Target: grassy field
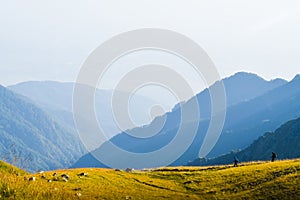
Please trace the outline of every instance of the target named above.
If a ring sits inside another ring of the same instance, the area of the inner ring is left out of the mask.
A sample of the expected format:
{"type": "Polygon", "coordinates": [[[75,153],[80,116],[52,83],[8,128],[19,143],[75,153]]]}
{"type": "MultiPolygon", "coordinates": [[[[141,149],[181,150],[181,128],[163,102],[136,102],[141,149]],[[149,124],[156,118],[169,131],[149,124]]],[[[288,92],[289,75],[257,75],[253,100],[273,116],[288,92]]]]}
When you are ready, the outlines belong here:
{"type": "Polygon", "coordinates": [[[291,160],[272,162],[262,162],[242,163],[239,167],[225,166],[203,167],[191,167],[161,168],[149,170],[128,172],[110,169],[95,169],[91,168],[83,169],[58,170],[34,174],[30,174],[1,162],[0,163],[0,199],[231,199],[300,199],[300,159],[296,160],[291,160]],[[67,174],[69,179],[62,178],[61,174],[67,174]],[[34,182],[28,180],[33,177],[37,178],[34,182]],[[80,173],[85,173],[85,176],[79,176],[80,173]],[[56,176],[52,175],[56,172],[56,176]]]}

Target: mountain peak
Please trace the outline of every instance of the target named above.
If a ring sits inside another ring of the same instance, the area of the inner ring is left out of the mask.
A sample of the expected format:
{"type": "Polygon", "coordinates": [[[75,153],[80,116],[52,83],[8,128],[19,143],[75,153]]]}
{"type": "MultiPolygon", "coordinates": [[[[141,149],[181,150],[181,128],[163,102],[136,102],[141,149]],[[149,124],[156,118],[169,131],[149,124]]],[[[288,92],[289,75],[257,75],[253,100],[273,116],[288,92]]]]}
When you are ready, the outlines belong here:
{"type": "Polygon", "coordinates": [[[285,80],[280,78],[276,78],[269,81],[265,79],[254,73],[248,72],[237,72],[235,74],[224,79],[223,79],[226,84],[227,82],[227,85],[234,85],[238,84],[240,85],[240,89],[241,88],[247,89],[246,88],[251,86],[251,85],[255,84],[256,86],[255,91],[258,88],[266,87],[266,85],[272,85],[275,87],[273,88],[286,84],[288,81],[285,80]]]}
{"type": "Polygon", "coordinates": [[[247,77],[245,78],[251,78],[249,77],[254,78],[264,80],[264,79],[257,75],[257,74],[249,72],[238,72],[233,75],[227,78],[230,79],[234,78],[238,79],[247,77]]]}
{"type": "Polygon", "coordinates": [[[276,79],[272,79],[271,82],[282,82],[287,83],[289,81],[284,80],[286,79],[278,78],[274,78],[276,79]]]}
{"type": "Polygon", "coordinates": [[[297,74],[292,80],[292,81],[299,80],[300,80],[300,74],[297,74]]]}

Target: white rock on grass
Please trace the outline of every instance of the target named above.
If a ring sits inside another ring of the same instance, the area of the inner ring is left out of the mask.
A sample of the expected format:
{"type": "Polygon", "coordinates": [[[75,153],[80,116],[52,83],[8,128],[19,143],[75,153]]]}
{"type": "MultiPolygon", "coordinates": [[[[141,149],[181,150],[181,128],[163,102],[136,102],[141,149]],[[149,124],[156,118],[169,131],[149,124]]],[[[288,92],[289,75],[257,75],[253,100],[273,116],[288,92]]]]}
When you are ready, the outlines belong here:
{"type": "Polygon", "coordinates": [[[81,197],[83,195],[80,193],[76,193],[76,196],[81,197]]]}

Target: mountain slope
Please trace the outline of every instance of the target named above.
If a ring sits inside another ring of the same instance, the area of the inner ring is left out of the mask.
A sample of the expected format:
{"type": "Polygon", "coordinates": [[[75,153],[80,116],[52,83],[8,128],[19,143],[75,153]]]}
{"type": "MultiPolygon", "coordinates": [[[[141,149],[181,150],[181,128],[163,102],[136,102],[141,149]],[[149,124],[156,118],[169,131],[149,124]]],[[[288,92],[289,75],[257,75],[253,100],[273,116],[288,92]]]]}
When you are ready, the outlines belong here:
{"type": "Polygon", "coordinates": [[[27,97],[31,99],[38,105],[48,110],[59,110],[72,111],[72,105],[70,102],[72,98],[72,92],[74,85],[73,83],[64,83],[52,81],[27,81],[29,82],[24,82],[14,85],[7,87],[16,93],[20,94],[27,97]]]}
{"type": "MultiPolygon", "coordinates": [[[[17,93],[29,98],[38,105],[50,114],[59,120],[64,123],[64,125],[76,130],[73,118],[72,107],[73,99],[73,90],[76,83],[67,83],[51,81],[30,81],[28,82],[24,82],[7,87],[16,93],[17,93]]],[[[114,92],[110,90],[102,90],[97,89],[95,92],[95,109],[97,118],[101,123],[101,127],[105,133],[109,138],[122,131],[115,123],[115,119],[111,105],[111,99],[114,92]]],[[[139,95],[134,95],[134,98],[131,98],[129,102],[129,110],[135,124],[142,125],[147,123],[151,120],[149,117],[149,107],[158,104],[155,100],[139,95]]],[[[126,94],[120,91],[113,91],[122,97],[126,94]]],[[[168,105],[164,104],[165,107],[172,108],[168,105]]],[[[127,128],[133,128],[132,126],[127,128]]]]}
{"type": "Polygon", "coordinates": [[[271,160],[271,151],[276,152],[278,159],[283,159],[300,158],[300,118],[293,120],[289,121],[273,132],[268,132],[263,135],[253,142],[250,146],[243,150],[238,152],[232,152],[228,154],[212,159],[198,159],[188,164],[190,165],[210,165],[227,164],[232,163],[235,156],[242,162],[250,161],[263,160],[271,160]]]}
{"type": "MultiPolygon", "coordinates": [[[[221,137],[226,143],[217,143],[217,148],[225,146],[225,148],[214,150],[216,154],[222,154],[236,148],[245,147],[262,134],[261,129],[273,130],[281,123],[291,118],[300,113],[299,109],[292,112],[283,112],[284,116],[282,117],[273,112],[274,120],[268,124],[264,124],[260,127],[262,120],[258,114],[266,109],[265,103],[257,103],[256,99],[263,95],[276,90],[282,87],[281,94],[287,93],[287,99],[295,94],[299,94],[300,83],[289,83],[292,88],[286,92],[286,82],[278,79],[273,81],[268,82],[253,74],[243,73],[238,73],[224,80],[225,88],[229,101],[227,101],[228,113],[223,131],[221,137]],[[236,133],[240,134],[245,130],[249,131],[243,136],[246,140],[226,140],[228,130],[235,130],[234,137],[237,137],[236,133]],[[245,126],[246,121],[252,116],[257,116],[253,122],[245,126]],[[245,118],[237,116],[242,113],[237,108],[244,109],[245,113],[245,118]],[[252,105],[258,105],[258,108],[252,112],[252,105]],[[251,95],[243,91],[250,91],[251,95]],[[259,88],[257,94],[255,88],[259,88]],[[259,130],[254,130],[257,126],[259,130]]],[[[176,106],[173,111],[165,115],[166,121],[162,130],[156,135],[150,138],[136,138],[124,133],[117,135],[109,141],[127,151],[137,153],[143,153],[157,150],[168,144],[175,136],[178,130],[180,122],[180,106],[176,106]]],[[[201,121],[195,138],[192,144],[182,156],[171,165],[183,165],[197,157],[204,137],[209,125],[210,115],[210,98],[208,88],[195,97],[199,103],[201,114],[201,121]]],[[[90,154],[81,158],[73,167],[79,167],[96,166],[106,167],[98,161],[90,154]]],[[[130,130],[141,134],[151,132],[163,117],[155,119],[150,125],[130,130]]],[[[105,143],[94,152],[105,152],[109,143],[105,143]]],[[[137,167],[135,163],[128,162],[122,167],[137,167]]],[[[300,107],[298,101],[299,95],[294,99],[295,107],[300,107]]],[[[190,101],[188,101],[181,106],[189,107],[190,101]]],[[[282,99],[282,106],[287,104],[282,99]]],[[[191,117],[194,111],[190,109],[191,117]]],[[[114,159],[119,159],[117,154],[114,159]]],[[[189,126],[187,123],[185,126],[189,126]]],[[[166,159],[162,157],[161,159],[166,159]]]]}
{"type": "MultiPolygon", "coordinates": [[[[282,79],[276,79],[269,81],[267,81],[255,74],[244,72],[239,72],[235,74],[222,80],[225,88],[226,96],[226,104],[228,108],[237,104],[249,101],[266,93],[274,89],[284,85],[288,82],[282,79]]],[[[206,119],[210,118],[211,110],[211,103],[209,89],[216,87],[216,83],[209,88],[204,90],[195,96],[199,104],[201,111],[201,118],[206,119]]],[[[188,100],[186,104],[190,104],[188,100]]]]}
{"type": "Polygon", "coordinates": [[[14,166],[4,162],[0,160],[0,173],[4,173],[16,175],[26,175],[29,173],[24,171],[23,170],[18,168],[14,166]]]}
{"type": "MultiPolygon", "coordinates": [[[[62,127],[57,121],[55,121],[42,110],[35,105],[29,100],[22,96],[18,95],[7,89],[1,86],[0,87],[0,149],[2,158],[12,162],[16,160],[20,156],[29,158],[28,169],[32,171],[40,169],[50,169],[68,167],[80,156],[84,153],[84,149],[76,132],[62,127]]],[[[23,163],[15,163],[20,165],[23,163]]]]}
{"type": "Polygon", "coordinates": [[[268,92],[250,101],[239,104],[228,109],[226,120],[223,132],[216,145],[209,155],[209,157],[214,157],[226,153],[231,150],[235,150],[244,148],[252,143],[252,141],[260,136],[265,132],[269,131],[273,131],[286,121],[299,117],[300,117],[300,77],[296,76],[293,80],[286,84],[268,92]],[[234,142],[238,139],[238,142],[234,142]]]}
{"type": "Polygon", "coordinates": [[[0,198],[7,199],[76,199],[90,200],[91,199],[156,199],[196,199],[299,199],[300,193],[300,160],[287,160],[287,161],[244,163],[238,167],[226,166],[204,167],[174,167],[150,169],[142,171],[136,170],[132,172],[127,172],[123,170],[103,169],[88,168],[84,169],[60,170],[45,172],[41,174],[29,174],[24,177],[9,173],[2,173],[0,170],[0,198]],[[70,177],[68,181],[64,181],[61,177],[62,174],[66,174],[70,177]],[[37,181],[27,181],[31,177],[35,177],[37,181]],[[84,172],[86,176],[77,176],[84,172]],[[53,177],[54,172],[58,175],[53,177]]]}
{"type": "Polygon", "coordinates": [[[287,83],[287,81],[279,78],[269,81],[267,81],[255,74],[243,72],[239,72],[223,80],[226,88],[227,102],[228,107],[241,102],[248,101],[262,95],[267,92],[279,87],[287,83]]]}

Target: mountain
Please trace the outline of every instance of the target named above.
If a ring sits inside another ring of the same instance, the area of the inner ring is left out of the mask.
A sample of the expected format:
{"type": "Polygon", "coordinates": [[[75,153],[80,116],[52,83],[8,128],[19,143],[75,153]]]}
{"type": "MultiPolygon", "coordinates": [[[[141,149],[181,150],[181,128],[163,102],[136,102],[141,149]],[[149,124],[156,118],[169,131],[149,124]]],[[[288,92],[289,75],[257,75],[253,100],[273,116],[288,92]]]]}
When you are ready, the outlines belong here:
{"type": "MultiPolygon", "coordinates": [[[[283,85],[287,83],[287,81],[279,78],[269,81],[267,81],[257,75],[252,73],[243,72],[239,72],[231,76],[223,79],[222,81],[224,85],[226,94],[226,102],[227,108],[235,105],[240,103],[249,101],[264,94],[265,93],[283,85]]],[[[212,88],[217,87],[218,83],[216,83],[204,90],[195,96],[199,104],[201,111],[201,119],[207,118],[206,119],[211,117],[211,105],[210,94],[209,89],[214,89],[212,88]]],[[[190,103],[188,101],[186,104],[190,103]]]]}
{"type": "Polygon", "coordinates": [[[296,118],[300,116],[300,79],[297,75],[293,80],[250,101],[237,104],[228,110],[225,124],[223,132],[216,145],[209,155],[210,157],[214,157],[232,150],[241,149],[251,144],[251,141],[258,138],[263,133],[269,131],[273,131],[286,121],[296,118]],[[238,137],[238,143],[232,142],[237,140],[238,137]]]}
{"type": "MultiPolygon", "coordinates": [[[[239,150],[245,148],[264,133],[269,131],[273,131],[279,127],[280,125],[289,120],[300,117],[300,80],[298,75],[293,80],[272,90],[271,90],[256,98],[236,104],[227,108],[225,123],[221,134],[217,142],[212,150],[206,157],[210,158],[219,156],[227,153],[233,150],[239,150]]],[[[206,132],[200,131],[197,135],[193,143],[190,147],[183,155],[183,156],[174,163],[175,165],[184,164],[184,162],[192,161],[194,156],[199,157],[196,152],[199,152],[199,148],[202,144],[203,138],[200,136],[206,132]]],[[[207,130],[207,127],[202,130],[207,130]]],[[[239,89],[243,91],[243,88],[239,89]]]]}
{"type": "Polygon", "coordinates": [[[236,152],[232,152],[213,159],[207,159],[203,158],[201,159],[197,159],[194,161],[187,164],[190,165],[196,165],[194,166],[203,165],[211,165],[228,164],[232,163],[234,158],[236,157],[242,162],[264,160],[271,160],[271,152],[276,152],[278,159],[285,159],[300,158],[300,118],[287,122],[273,132],[268,132],[263,135],[256,140],[248,147],[241,151],[236,152]]]}
{"type": "MultiPolygon", "coordinates": [[[[223,80],[227,98],[227,115],[222,133],[219,141],[212,152],[220,155],[228,152],[233,149],[245,147],[262,134],[261,130],[273,130],[281,123],[300,114],[300,110],[295,108],[300,108],[299,101],[297,101],[300,96],[299,94],[300,82],[294,80],[290,83],[280,79],[276,79],[271,81],[266,81],[254,74],[246,73],[238,73],[223,80]],[[275,105],[281,108],[285,106],[293,106],[288,103],[294,103],[293,107],[294,111],[286,110],[281,110],[282,112],[277,114],[275,105]],[[281,101],[272,99],[277,95],[282,95],[281,101]],[[268,123],[261,123],[265,119],[269,119],[268,123]],[[265,105],[267,100],[270,107],[265,105]],[[269,111],[263,116],[264,111],[269,111]],[[251,119],[251,123],[246,122],[251,119]]],[[[190,119],[189,123],[182,125],[188,127],[195,122],[192,121],[194,113],[193,107],[190,106],[191,102],[196,99],[199,105],[201,118],[196,136],[190,146],[179,159],[172,163],[172,165],[183,165],[192,160],[198,157],[198,154],[207,130],[208,130],[211,114],[210,115],[211,106],[209,90],[205,90],[180,106],[176,105],[172,112],[167,113],[163,116],[156,118],[150,125],[133,129],[127,132],[135,132],[143,135],[155,130],[160,123],[159,122],[165,120],[163,128],[156,135],[149,138],[137,138],[125,133],[119,134],[93,152],[82,157],[73,167],[101,166],[106,167],[92,156],[99,152],[104,153],[109,151],[109,143],[112,143],[126,151],[136,153],[141,153],[152,152],[161,149],[172,141],[179,129],[179,125],[181,121],[181,106],[189,109],[190,119]]],[[[148,166],[146,161],[139,164],[125,160],[121,167],[139,167],[148,166]]],[[[167,159],[169,155],[161,155],[162,160],[167,159]]],[[[115,157],[110,159],[120,159],[118,155],[110,155],[115,157]]],[[[210,87],[216,87],[216,83],[210,87]]]]}
{"type": "MultiPolygon", "coordinates": [[[[242,72],[238,72],[231,76],[223,79],[222,81],[223,81],[225,86],[226,94],[227,107],[229,107],[238,103],[248,101],[262,95],[263,94],[287,83],[287,81],[279,78],[273,80],[267,81],[257,75],[252,73],[242,72]]],[[[209,91],[210,90],[206,89],[204,91],[196,95],[199,102],[207,95],[209,95],[209,91]]],[[[214,87],[214,84],[213,86],[210,87],[214,87]]]]}
{"type": "Polygon", "coordinates": [[[16,93],[20,94],[29,98],[33,100],[36,104],[40,106],[46,110],[57,110],[72,111],[72,103],[70,103],[72,97],[72,93],[74,85],[73,83],[66,83],[51,81],[27,81],[29,82],[24,82],[14,85],[7,87],[11,90],[16,93]]]}
{"type": "Polygon", "coordinates": [[[35,171],[39,169],[48,170],[46,169],[65,168],[74,163],[85,151],[76,132],[65,127],[51,117],[30,100],[9,90],[2,86],[0,86],[0,150],[2,159],[6,160],[30,171],[35,171]]]}
{"type": "MultiPolygon", "coordinates": [[[[76,83],[67,83],[51,81],[27,81],[29,82],[24,82],[7,87],[16,93],[17,93],[29,98],[39,106],[53,116],[54,116],[66,126],[75,130],[75,126],[73,118],[72,107],[73,99],[73,90],[76,83]]],[[[126,96],[126,92],[98,89],[95,92],[95,109],[97,118],[101,123],[101,127],[109,138],[123,131],[115,124],[115,119],[111,105],[111,100],[115,92],[122,98],[126,96]]],[[[157,106],[158,102],[152,99],[137,94],[131,99],[129,105],[130,115],[135,124],[142,125],[149,123],[152,120],[149,117],[149,108],[152,104],[157,106]]],[[[164,104],[167,109],[171,109],[170,105],[164,104]]],[[[133,126],[125,127],[126,128],[133,128],[133,126]]]]}

